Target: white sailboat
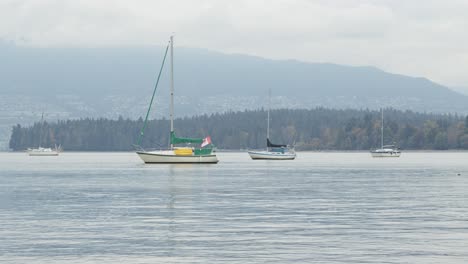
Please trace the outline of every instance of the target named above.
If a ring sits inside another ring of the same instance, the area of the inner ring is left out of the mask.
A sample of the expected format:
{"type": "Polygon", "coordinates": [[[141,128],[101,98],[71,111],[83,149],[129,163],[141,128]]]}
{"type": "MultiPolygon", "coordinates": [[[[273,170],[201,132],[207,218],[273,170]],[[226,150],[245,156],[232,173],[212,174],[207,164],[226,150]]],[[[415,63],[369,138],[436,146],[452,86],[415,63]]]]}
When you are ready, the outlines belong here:
{"type": "Polygon", "coordinates": [[[55,148],[47,148],[41,147],[42,141],[42,134],[44,122],[44,114],[42,114],[41,120],[41,124],[40,135],[39,144],[38,148],[28,148],[27,151],[28,155],[31,156],[58,156],[60,152],[60,147],[55,146],[55,148]]]}
{"type": "MultiPolygon", "coordinates": [[[[173,35],[170,38],[170,73],[171,71],[170,79],[171,83],[170,88],[171,88],[170,103],[170,148],[166,150],[146,151],[142,149],[136,152],[141,159],[146,163],[218,163],[218,159],[214,151],[214,147],[209,136],[203,139],[195,138],[181,138],[176,136],[174,129],[174,89],[173,66],[173,35]],[[201,144],[200,147],[174,147],[178,144],[201,144]]],[[[140,135],[142,138],[144,129],[146,125],[148,117],[156,90],[157,85],[159,81],[159,76],[154,90],[149,109],[146,116],[145,123],[140,135]]],[[[163,61],[163,63],[159,75],[160,77],[161,73],[167,53],[168,46],[163,61]]]]}
{"type": "Polygon", "coordinates": [[[384,145],[384,122],[383,109],[381,109],[381,148],[371,150],[371,153],[372,157],[400,157],[401,153],[401,151],[394,145],[384,145]]]}
{"type": "Polygon", "coordinates": [[[28,148],[27,153],[28,151],[29,156],[58,156],[60,152],[59,148],[57,147],[53,148],[47,148],[39,147],[37,148],[28,148]]]}
{"type": "Polygon", "coordinates": [[[248,153],[252,159],[257,160],[257,159],[272,160],[291,160],[295,159],[296,155],[294,148],[290,148],[289,146],[280,144],[272,144],[269,138],[270,114],[271,91],[269,91],[269,96],[267,116],[267,150],[257,151],[256,150],[248,151],[248,153]]]}

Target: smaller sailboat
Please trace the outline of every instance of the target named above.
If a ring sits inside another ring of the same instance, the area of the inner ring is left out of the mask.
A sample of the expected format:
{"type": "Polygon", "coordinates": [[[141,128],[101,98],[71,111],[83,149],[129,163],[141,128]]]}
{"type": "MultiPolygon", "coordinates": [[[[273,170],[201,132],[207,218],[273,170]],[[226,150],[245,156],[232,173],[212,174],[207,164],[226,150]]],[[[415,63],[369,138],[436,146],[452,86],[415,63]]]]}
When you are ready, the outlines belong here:
{"type": "Polygon", "coordinates": [[[44,121],[44,114],[42,114],[41,121],[40,135],[39,144],[38,148],[28,148],[27,151],[28,155],[31,156],[58,156],[60,152],[60,147],[55,146],[54,148],[47,148],[41,147],[42,141],[42,136],[44,121]]]}
{"type": "Polygon", "coordinates": [[[56,146],[54,147],[56,148],[45,148],[41,147],[35,148],[29,148],[27,151],[30,157],[31,156],[58,156],[60,152],[60,148],[56,146]]]}
{"type": "Polygon", "coordinates": [[[401,151],[394,145],[384,145],[384,122],[383,109],[381,109],[381,148],[371,150],[371,153],[372,157],[400,157],[401,153],[401,151]]]}
{"type": "Polygon", "coordinates": [[[296,154],[294,148],[287,145],[281,144],[274,144],[270,141],[269,137],[270,115],[270,111],[271,91],[269,91],[269,96],[267,116],[267,151],[248,151],[248,153],[252,159],[257,160],[255,159],[274,160],[295,160],[296,154]]]}

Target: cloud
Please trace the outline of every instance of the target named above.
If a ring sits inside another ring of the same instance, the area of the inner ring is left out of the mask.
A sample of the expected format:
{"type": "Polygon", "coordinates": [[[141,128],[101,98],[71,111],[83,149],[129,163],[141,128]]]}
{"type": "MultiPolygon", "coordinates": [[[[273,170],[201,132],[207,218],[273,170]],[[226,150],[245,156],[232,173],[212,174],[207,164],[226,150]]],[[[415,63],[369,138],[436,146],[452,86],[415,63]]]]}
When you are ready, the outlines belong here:
{"type": "Polygon", "coordinates": [[[309,61],[330,62],[354,65],[373,65],[392,72],[426,77],[449,85],[468,86],[468,76],[464,69],[468,68],[468,35],[463,33],[468,26],[468,18],[465,14],[468,9],[468,1],[462,0],[441,1],[437,0],[355,0],[239,0],[235,1],[219,0],[176,0],[172,1],[144,0],[131,1],[123,0],[2,0],[0,4],[0,37],[23,45],[46,46],[108,46],[149,45],[166,43],[169,35],[175,32],[177,45],[205,48],[226,52],[244,53],[276,59],[295,59],[309,61]]]}

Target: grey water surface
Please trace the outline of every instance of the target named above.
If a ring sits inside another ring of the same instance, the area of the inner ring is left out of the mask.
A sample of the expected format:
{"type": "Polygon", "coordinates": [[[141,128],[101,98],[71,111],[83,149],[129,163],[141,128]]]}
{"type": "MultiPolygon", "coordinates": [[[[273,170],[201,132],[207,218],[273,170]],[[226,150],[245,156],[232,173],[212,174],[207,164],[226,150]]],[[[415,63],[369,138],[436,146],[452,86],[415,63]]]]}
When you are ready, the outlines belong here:
{"type": "Polygon", "coordinates": [[[23,153],[0,153],[0,263],[468,263],[468,152],[421,152],[403,153],[400,158],[381,159],[371,158],[369,153],[341,153],[301,152],[295,161],[252,161],[246,153],[218,153],[221,163],[213,165],[144,165],[134,153],[65,153],[57,157],[30,157],[23,153]]]}

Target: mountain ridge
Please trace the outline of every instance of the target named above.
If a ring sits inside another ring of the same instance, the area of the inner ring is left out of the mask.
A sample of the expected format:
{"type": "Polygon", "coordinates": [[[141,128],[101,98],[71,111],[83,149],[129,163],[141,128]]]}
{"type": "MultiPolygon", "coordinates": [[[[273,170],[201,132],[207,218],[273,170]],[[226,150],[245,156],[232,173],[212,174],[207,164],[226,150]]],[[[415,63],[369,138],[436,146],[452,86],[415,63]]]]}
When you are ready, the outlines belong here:
{"type": "MultiPolygon", "coordinates": [[[[423,77],[414,77],[386,72],[373,66],[349,66],[323,62],[315,63],[296,60],[276,60],[236,53],[228,54],[201,49],[183,48],[175,49],[175,71],[177,95],[197,95],[192,91],[197,90],[215,95],[223,94],[240,95],[264,95],[266,89],[272,89],[276,95],[303,95],[310,90],[321,96],[407,96],[425,99],[455,99],[461,94],[423,77]],[[189,85],[196,88],[189,89],[189,85]]],[[[91,90],[95,94],[100,92],[104,95],[111,92],[130,94],[134,93],[135,86],[145,92],[152,90],[155,78],[161,62],[164,47],[124,48],[38,48],[11,46],[0,45],[0,52],[10,62],[0,67],[5,76],[0,81],[2,92],[39,94],[48,92],[61,93],[70,93],[82,96],[87,96],[85,92],[91,90]],[[47,87],[47,90],[38,90],[35,86],[47,87]],[[19,73],[28,78],[18,78],[19,73]]],[[[168,84],[167,71],[162,80],[161,86],[168,84]]]]}

